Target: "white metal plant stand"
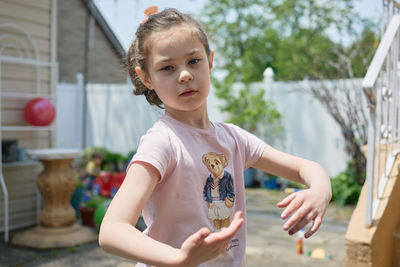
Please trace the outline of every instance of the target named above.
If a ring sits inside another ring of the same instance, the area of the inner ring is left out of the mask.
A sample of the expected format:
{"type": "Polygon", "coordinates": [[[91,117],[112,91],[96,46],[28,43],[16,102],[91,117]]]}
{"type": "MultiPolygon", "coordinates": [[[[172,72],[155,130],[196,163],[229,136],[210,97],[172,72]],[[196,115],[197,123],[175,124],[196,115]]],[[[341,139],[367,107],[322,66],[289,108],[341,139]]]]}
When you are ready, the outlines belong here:
{"type": "MultiPolygon", "coordinates": [[[[45,97],[55,100],[55,94],[40,94],[41,82],[40,80],[42,68],[49,68],[51,77],[50,78],[50,87],[52,91],[56,86],[58,68],[58,64],[55,62],[48,62],[40,61],[38,48],[35,42],[28,32],[18,25],[9,23],[0,24],[0,140],[2,140],[2,131],[50,131],[54,130],[54,126],[44,127],[22,126],[18,125],[7,126],[3,126],[1,120],[1,100],[4,98],[24,98],[28,99],[36,97],[45,97]],[[2,85],[2,69],[3,63],[4,63],[28,66],[34,68],[36,72],[36,92],[32,94],[27,93],[3,92],[2,85]],[[10,50],[13,50],[16,56],[10,56],[5,53],[10,50]]],[[[8,193],[3,174],[2,154],[0,152],[0,181],[1,187],[4,197],[4,238],[5,242],[9,242],[9,224],[8,201],[8,193]]],[[[37,193],[37,210],[36,212],[37,218],[40,210],[40,194],[37,193]]]]}

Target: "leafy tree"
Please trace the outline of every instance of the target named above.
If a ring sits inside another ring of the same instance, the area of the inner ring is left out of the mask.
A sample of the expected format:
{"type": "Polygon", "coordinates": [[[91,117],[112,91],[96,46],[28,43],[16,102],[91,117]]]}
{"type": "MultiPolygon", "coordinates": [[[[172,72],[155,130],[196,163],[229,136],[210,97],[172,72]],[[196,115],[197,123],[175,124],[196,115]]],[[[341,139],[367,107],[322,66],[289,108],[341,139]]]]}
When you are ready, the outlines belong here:
{"type": "MultiPolygon", "coordinates": [[[[374,24],[360,18],[354,10],[352,0],[323,1],[319,0],[215,0],[209,2],[203,9],[202,21],[219,55],[216,59],[216,73],[223,74],[214,77],[213,82],[217,96],[227,101],[221,110],[230,112],[232,121],[240,124],[248,118],[258,120],[265,118],[272,120],[280,118],[273,105],[267,101],[260,107],[270,109],[262,115],[257,109],[252,114],[251,109],[260,104],[254,101],[263,96],[262,89],[251,91],[247,89],[250,83],[262,80],[264,70],[269,66],[273,68],[276,80],[302,80],[306,78],[313,81],[311,89],[314,95],[328,110],[341,127],[348,153],[355,161],[355,169],[360,177],[365,169],[365,158],[360,147],[366,143],[366,121],[359,104],[361,95],[351,93],[357,90],[361,93],[361,88],[354,87],[355,90],[348,90],[346,83],[338,82],[331,86],[321,81],[327,79],[340,79],[361,77],[365,75],[368,64],[372,57],[377,41],[374,24]],[[236,92],[231,91],[236,82],[244,83],[245,87],[236,92]],[[332,32],[336,33],[337,41],[331,38],[332,32]],[[360,33],[357,29],[360,25],[364,30],[360,33]],[[350,44],[344,45],[346,40],[350,44]]],[[[243,124],[248,127],[256,124],[252,123],[243,124]]]]}
{"type": "Polygon", "coordinates": [[[280,80],[301,80],[307,77],[311,79],[317,78],[319,74],[323,73],[324,77],[329,78],[337,77],[338,70],[327,62],[333,62],[337,60],[337,56],[332,51],[336,44],[327,37],[321,34],[314,34],[308,29],[301,29],[301,30],[288,37],[283,37],[280,42],[279,48],[276,52],[276,60],[271,64],[274,68],[276,70],[275,79],[280,80]]]}
{"type": "Polygon", "coordinates": [[[219,81],[214,79],[214,84],[217,89],[216,96],[226,100],[225,105],[221,107],[221,111],[230,113],[228,121],[259,135],[263,135],[263,132],[260,132],[258,128],[259,123],[267,123],[273,127],[269,127],[271,136],[278,133],[282,127],[279,122],[280,117],[280,113],[276,110],[275,105],[272,101],[265,100],[263,88],[255,88],[243,87],[238,90],[231,90],[235,86],[231,81],[235,80],[229,77],[224,79],[224,84],[220,83],[219,81]]]}
{"type": "Polygon", "coordinates": [[[262,80],[264,70],[274,59],[269,56],[259,56],[263,55],[273,55],[268,51],[272,51],[277,47],[279,40],[277,32],[268,26],[269,19],[265,18],[266,10],[263,0],[241,1],[212,1],[206,5],[203,11],[202,21],[206,28],[212,42],[220,56],[216,58],[215,70],[219,75],[214,76],[212,80],[216,91],[216,96],[226,101],[220,110],[229,114],[228,121],[236,124],[252,132],[263,135],[258,126],[262,123],[268,123],[270,130],[268,136],[280,131],[282,127],[279,122],[280,115],[272,101],[265,100],[263,88],[249,88],[252,82],[262,80]],[[239,89],[237,83],[243,84],[239,89]]]}
{"type": "Polygon", "coordinates": [[[280,23],[281,32],[291,33],[282,40],[276,63],[276,78],[283,80],[299,80],[305,77],[313,81],[309,83],[311,92],[325,107],[342,129],[342,133],[345,140],[345,147],[352,160],[351,164],[355,172],[356,181],[360,184],[364,183],[365,175],[366,159],[361,147],[367,143],[367,130],[366,105],[360,82],[353,80],[364,76],[378,42],[375,25],[369,21],[361,19],[354,11],[352,1],[348,0],[324,2],[311,0],[303,1],[287,0],[278,5],[279,1],[269,2],[276,12],[278,21],[292,21],[292,23],[280,23]],[[336,32],[338,36],[343,36],[352,41],[350,45],[344,45],[342,40],[335,42],[327,36],[327,31],[336,32]],[[356,25],[361,25],[363,30],[360,34],[356,29],[356,25]],[[298,26],[300,20],[312,21],[298,26]],[[334,79],[327,83],[325,79],[334,79]],[[324,6],[317,6],[316,1],[324,6]]]}
{"type": "Polygon", "coordinates": [[[316,82],[310,86],[310,88],[315,97],[326,107],[328,111],[342,129],[342,134],[345,140],[345,146],[346,150],[352,159],[352,167],[355,171],[356,179],[360,185],[364,182],[365,178],[366,159],[361,148],[367,143],[367,131],[368,121],[366,115],[368,111],[366,109],[367,105],[360,81],[354,80],[365,75],[369,62],[372,58],[375,49],[377,45],[377,38],[373,30],[365,29],[362,33],[360,39],[355,41],[349,47],[336,47],[332,50],[336,55],[336,61],[329,60],[325,63],[336,69],[336,79],[329,84],[322,80],[325,78],[323,74],[316,75],[316,82]]]}

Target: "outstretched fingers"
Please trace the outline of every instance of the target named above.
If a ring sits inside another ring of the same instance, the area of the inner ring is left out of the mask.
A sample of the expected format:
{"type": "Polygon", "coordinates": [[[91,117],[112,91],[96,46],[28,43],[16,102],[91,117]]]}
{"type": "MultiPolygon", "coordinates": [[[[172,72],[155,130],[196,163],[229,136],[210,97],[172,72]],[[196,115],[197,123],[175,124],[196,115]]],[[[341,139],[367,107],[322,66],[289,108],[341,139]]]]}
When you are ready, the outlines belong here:
{"type": "Polygon", "coordinates": [[[240,228],[243,224],[244,223],[244,219],[242,217],[242,211],[237,211],[239,212],[236,212],[232,221],[228,228],[222,228],[220,232],[216,232],[212,234],[205,239],[205,242],[211,243],[218,242],[230,241],[240,228]]]}
{"type": "Polygon", "coordinates": [[[281,208],[288,206],[291,202],[296,196],[296,195],[297,194],[293,193],[291,194],[278,203],[277,204],[278,207],[281,208]]]}
{"type": "Polygon", "coordinates": [[[229,227],[224,229],[226,230],[224,231],[228,231],[229,234],[233,237],[233,236],[240,228],[243,224],[244,223],[244,219],[242,218],[243,212],[241,211],[237,211],[235,214],[233,219],[229,227]]]}
{"type": "Polygon", "coordinates": [[[228,228],[222,228],[220,232],[211,233],[209,229],[203,228],[198,231],[187,238],[182,245],[181,250],[182,254],[182,266],[196,266],[202,262],[206,261],[215,257],[224,252],[227,248],[230,241],[244,223],[242,216],[242,212],[237,212],[228,228]]]}
{"type": "Polygon", "coordinates": [[[304,214],[304,213],[298,215],[300,216],[295,216],[297,215],[296,213],[293,217],[293,221],[288,220],[287,224],[289,228],[288,227],[290,236],[291,235],[297,232],[302,229],[309,224],[309,222],[315,219],[316,215],[314,212],[311,212],[305,215],[304,214]]]}
{"type": "Polygon", "coordinates": [[[317,216],[314,220],[311,228],[305,233],[304,237],[307,238],[308,238],[314,234],[319,228],[322,222],[322,218],[319,216],[317,216]]]}
{"type": "Polygon", "coordinates": [[[282,213],[281,214],[281,218],[284,219],[288,218],[290,215],[302,206],[303,202],[300,198],[296,198],[296,196],[297,195],[293,194],[291,195],[282,201],[285,205],[283,206],[281,206],[281,208],[286,207],[282,213]],[[287,202],[284,202],[285,201],[287,202]]]}
{"type": "Polygon", "coordinates": [[[194,245],[200,245],[205,239],[206,238],[210,235],[210,230],[206,228],[202,228],[190,237],[190,241],[193,242],[194,245]]]}
{"type": "Polygon", "coordinates": [[[278,207],[285,208],[281,215],[281,219],[287,219],[282,228],[291,235],[297,232],[305,227],[312,221],[313,221],[312,225],[309,229],[304,236],[307,238],[314,234],[319,228],[321,224],[324,214],[326,210],[327,203],[324,199],[320,199],[317,193],[309,189],[291,195],[287,197],[282,201],[278,203],[278,207]]]}

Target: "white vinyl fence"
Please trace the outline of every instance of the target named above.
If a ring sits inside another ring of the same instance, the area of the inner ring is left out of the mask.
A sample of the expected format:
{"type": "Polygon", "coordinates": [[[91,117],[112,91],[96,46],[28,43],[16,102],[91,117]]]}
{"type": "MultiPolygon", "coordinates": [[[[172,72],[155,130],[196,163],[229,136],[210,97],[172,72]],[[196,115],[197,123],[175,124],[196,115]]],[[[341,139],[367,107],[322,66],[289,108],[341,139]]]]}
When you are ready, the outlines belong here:
{"type": "Polygon", "coordinates": [[[278,149],[294,155],[318,162],[325,168],[330,176],[334,176],[345,169],[348,161],[350,160],[345,150],[345,143],[340,126],[332,117],[325,108],[312,94],[307,86],[308,82],[302,81],[297,82],[278,82],[266,83],[266,97],[274,101],[278,110],[282,116],[282,122],[284,130],[282,138],[272,144],[278,149]]]}
{"type": "MultiPolygon", "coordinates": [[[[282,120],[284,131],[280,140],[271,144],[284,151],[318,162],[327,169],[328,174],[332,176],[345,169],[348,158],[344,150],[344,143],[340,128],[320,103],[311,95],[298,90],[293,90],[293,83],[272,82],[266,85],[267,97],[275,101],[277,108],[282,115],[282,120]]],[[[87,123],[86,142],[87,146],[101,146],[115,152],[125,154],[136,149],[140,138],[164,112],[160,109],[149,105],[143,96],[136,96],[132,94],[132,86],[127,84],[89,84],[87,88],[87,123]]],[[[82,96],[83,88],[81,80],[78,75],[77,84],[68,84],[62,83],[58,84],[57,107],[57,147],[73,147],[80,148],[82,144],[82,96]]],[[[212,90],[208,100],[209,118],[214,121],[223,121],[225,117],[218,109],[221,100],[217,99],[212,90]]]]}
{"type": "MultiPolygon", "coordinates": [[[[87,89],[87,106],[86,145],[91,146],[104,147],[112,151],[125,154],[136,149],[139,139],[153,124],[160,117],[161,112],[154,107],[150,107],[143,96],[134,96],[130,87],[126,84],[88,84],[87,89]]],[[[61,83],[58,85],[57,106],[57,147],[69,147],[82,148],[83,86],[80,77],[76,84],[67,84],[61,83]]]]}

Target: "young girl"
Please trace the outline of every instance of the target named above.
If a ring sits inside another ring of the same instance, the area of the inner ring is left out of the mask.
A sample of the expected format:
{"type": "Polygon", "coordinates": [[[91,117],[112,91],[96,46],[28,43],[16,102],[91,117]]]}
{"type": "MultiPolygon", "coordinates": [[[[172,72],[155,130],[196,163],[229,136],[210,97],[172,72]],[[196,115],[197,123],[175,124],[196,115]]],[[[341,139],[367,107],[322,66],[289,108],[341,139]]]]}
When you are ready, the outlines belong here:
{"type": "Polygon", "coordinates": [[[214,54],[210,49],[206,35],[201,25],[190,16],[173,9],[167,9],[159,13],[154,12],[138,28],[135,39],[128,52],[129,73],[136,88],[135,95],[144,94],[148,102],[165,109],[165,115],[141,138],[139,147],[128,168],[126,178],[110,205],[102,223],[99,236],[100,246],[107,252],[140,262],[137,266],[245,266],[246,231],[245,226],[245,196],[243,171],[250,166],[307,185],[309,189],[293,193],[276,205],[285,209],[280,216],[284,219],[289,218],[282,227],[292,235],[312,221],[312,225],[305,235],[306,239],[318,230],[331,197],[330,180],[323,168],[316,163],[277,151],[253,135],[234,125],[209,121],[206,102],[210,87],[210,79],[214,54]],[[134,227],[142,211],[148,228],[142,233],[134,227]]]}

